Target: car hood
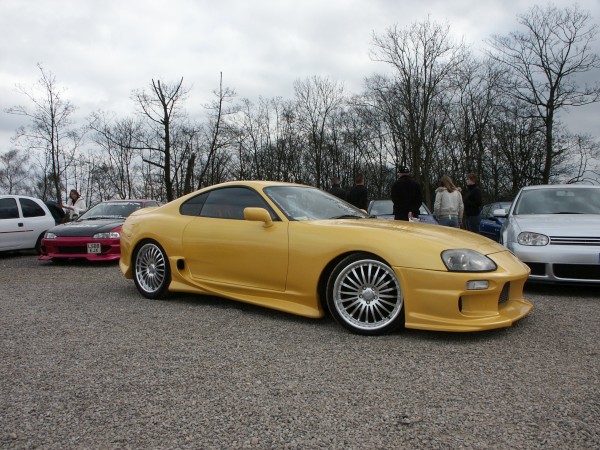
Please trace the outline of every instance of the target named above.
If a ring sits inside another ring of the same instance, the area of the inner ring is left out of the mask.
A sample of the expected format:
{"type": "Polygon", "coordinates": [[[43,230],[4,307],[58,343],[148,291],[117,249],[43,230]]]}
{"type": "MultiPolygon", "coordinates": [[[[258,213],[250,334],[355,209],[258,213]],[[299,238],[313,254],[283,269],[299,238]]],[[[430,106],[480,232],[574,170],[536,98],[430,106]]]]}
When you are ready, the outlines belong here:
{"type": "Polygon", "coordinates": [[[548,214],[546,215],[524,215],[511,217],[511,221],[518,231],[530,231],[543,234],[550,236],[580,236],[584,235],[591,236],[595,236],[600,235],[600,215],[582,214],[548,214]]]}
{"type": "Polygon", "coordinates": [[[418,241],[427,241],[429,246],[434,245],[438,247],[440,251],[452,248],[472,248],[486,255],[494,253],[506,251],[506,248],[495,242],[481,235],[456,228],[429,224],[393,220],[371,219],[360,219],[354,220],[322,221],[328,223],[367,230],[385,230],[390,232],[389,238],[393,239],[399,231],[403,232],[405,236],[418,246],[418,241]]]}
{"type": "Polygon", "coordinates": [[[59,237],[76,237],[91,236],[97,233],[110,231],[123,224],[124,219],[101,219],[97,220],[85,220],[70,222],[52,228],[48,231],[59,237]]]}

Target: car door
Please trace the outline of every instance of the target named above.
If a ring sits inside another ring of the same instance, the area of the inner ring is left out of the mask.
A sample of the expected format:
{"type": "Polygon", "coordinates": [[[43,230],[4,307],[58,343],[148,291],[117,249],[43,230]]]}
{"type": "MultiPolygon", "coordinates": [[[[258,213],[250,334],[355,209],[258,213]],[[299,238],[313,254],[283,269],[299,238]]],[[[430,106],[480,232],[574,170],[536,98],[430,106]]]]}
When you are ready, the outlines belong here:
{"type": "Polygon", "coordinates": [[[0,251],[11,250],[25,248],[26,243],[29,239],[28,234],[31,230],[28,232],[21,214],[15,197],[5,197],[0,199],[0,251]]]}
{"type": "Polygon", "coordinates": [[[497,240],[497,232],[499,229],[497,222],[491,219],[491,213],[493,212],[494,204],[489,204],[483,207],[480,215],[481,219],[480,222],[479,233],[493,240],[497,240]]]}
{"type": "Polygon", "coordinates": [[[227,187],[210,191],[183,204],[180,211],[187,214],[199,216],[186,225],[182,238],[182,246],[185,260],[193,278],[224,284],[279,291],[285,291],[288,266],[288,223],[280,220],[264,199],[257,192],[245,187],[227,187]],[[274,220],[271,226],[266,227],[264,222],[244,220],[243,210],[247,207],[261,207],[267,210],[274,220]]]}
{"type": "Polygon", "coordinates": [[[34,248],[36,245],[39,237],[47,230],[55,225],[55,219],[41,201],[36,199],[31,198],[19,197],[19,204],[25,231],[25,237],[24,247],[20,247],[27,249],[34,248]]]}

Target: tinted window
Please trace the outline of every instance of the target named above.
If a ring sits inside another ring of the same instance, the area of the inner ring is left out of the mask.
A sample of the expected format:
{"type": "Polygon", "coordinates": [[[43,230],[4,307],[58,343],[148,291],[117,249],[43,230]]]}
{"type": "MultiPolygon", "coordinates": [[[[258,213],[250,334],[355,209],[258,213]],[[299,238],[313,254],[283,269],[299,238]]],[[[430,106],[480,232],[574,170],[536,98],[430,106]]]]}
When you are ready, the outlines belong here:
{"type": "Polygon", "coordinates": [[[184,215],[199,216],[202,208],[209,194],[205,193],[200,195],[199,195],[192,198],[187,201],[180,206],[180,214],[184,215]]]}
{"type": "Polygon", "coordinates": [[[244,220],[243,210],[248,207],[258,207],[267,209],[270,213],[272,218],[276,220],[277,218],[262,197],[254,191],[250,189],[241,187],[233,187],[231,188],[223,188],[214,190],[207,193],[207,197],[200,214],[203,218],[204,217],[244,220]]]}
{"type": "Polygon", "coordinates": [[[46,214],[43,208],[38,204],[34,201],[30,199],[19,199],[24,217],[36,217],[45,216],[46,214]]]}
{"type": "Polygon", "coordinates": [[[16,200],[12,198],[5,198],[0,200],[0,219],[10,219],[19,218],[19,214],[17,206],[16,200]]]}

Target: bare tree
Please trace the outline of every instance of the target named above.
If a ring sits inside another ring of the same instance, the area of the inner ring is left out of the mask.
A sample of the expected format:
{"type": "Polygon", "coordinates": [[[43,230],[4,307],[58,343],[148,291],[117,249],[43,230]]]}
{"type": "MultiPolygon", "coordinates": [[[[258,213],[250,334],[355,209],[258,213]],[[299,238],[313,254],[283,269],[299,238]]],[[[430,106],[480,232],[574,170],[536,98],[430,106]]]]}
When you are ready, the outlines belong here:
{"type": "Polygon", "coordinates": [[[14,149],[0,155],[0,189],[3,193],[10,194],[21,194],[27,192],[27,185],[26,180],[29,175],[26,164],[28,163],[28,155],[21,153],[18,149],[14,149]]]}
{"type": "Polygon", "coordinates": [[[181,112],[181,104],[184,100],[188,92],[183,86],[183,77],[178,82],[171,84],[165,84],[153,79],[151,83],[151,91],[137,90],[133,92],[133,97],[140,109],[142,115],[150,126],[150,131],[141,138],[139,144],[134,148],[138,150],[149,150],[148,156],[144,157],[144,162],[161,169],[167,202],[174,199],[172,168],[172,157],[173,147],[172,134],[174,123],[181,112]]]}
{"type": "MultiPolygon", "coordinates": [[[[386,33],[380,36],[374,34],[371,59],[389,64],[394,70],[394,78],[386,91],[395,99],[397,111],[403,115],[402,123],[405,128],[406,137],[405,142],[408,146],[409,160],[395,161],[396,164],[411,163],[416,177],[420,182],[422,175],[428,172],[436,142],[444,125],[443,102],[447,101],[445,90],[452,78],[453,73],[459,68],[464,59],[464,48],[462,44],[456,44],[451,41],[449,27],[436,24],[428,18],[423,22],[414,24],[407,29],[401,29],[396,26],[389,28],[386,33]]],[[[426,197],[430,197],[430,192],[426,188],[426,197]]]]}
{"type": "Polygon", "coordinates": [[[323,167],[326,149],[328,127],[328,123],[333,117],[335,110],[341,107],[343,99],[343,84],[318,76],[314,76],[303,80],[294,81],[294,88],[297,104],[298,117],[311,153],[306,154],[310,168],[313,172],[313,178],[318,188],[322,186],[323,174],[323,167]]]}
{"type": "Polygon", "coordinates": [[[125,118],[114,122],[103,113],[99,112],[91,115],[89,126],[94,132],[92,139],[100,148],[105,161],[97,163],[94,173],[94,178],[100,183],[108,183],[119,198],[134,198],[138,192],[135,181],[136,173],[136,160],[133,149],[138,145],[137,139],[141,132],[141,123],[133,118],[125,118]]]}
{"type": "Polygon", "coordinates": [[[195,171],[197,180],[198,189],[202,187],[204,183],[212,184],[222,180],[226,167],[218,167],[231,160],[231,156],[219,155],[220,150],[225,148],[235,141],[235,135],[225,120],[227,116],[236,112],[238,107],[228,105],[236,95],[234,90],[227,87],[223,87],[223,77],[221,72],[220,76],[219,89],[213,92],[217,99],[206,107],[210,112],[209,122],[204,129],[206,134],[204,139],[206,143],[205,148],[193,153],[192,156],[200,167],[195,171]]]}
{"type": "Polygon", "coordinates": [[[553,131],[557,113],[561,108],[584,105],[600,100],[600,84],[593,87],[579,85],[576,81],[577,75],[600,67],[600,60],[597,54],[592,53],[590,45],[597,35],[599,25],[593,24],[590,14],[579,9],[577,5],[562,10],[550,5],[545,7],[535,6],[525,14],[518,16],[518,23],[523,27],[523,31],[512,32],[507,36],[493,36],[490,42],[492,49],[490,56],[508,67],[514,75],[508,89],[517,99],[534,107],[545,128],[545,158],[543,162],[542,183],[549,183],[555,158],[559,156],[559,149],[555,149],[553,131]]]}
{"type": "Polygon", "coordinates": [[[30,151],[39,150],[45,154],[43,169],[46,175],[43,180],[49,180],[53,185],[45,189],[44,198],[53,194],[60,203],[64,184],[63,178],[80,144],[82,135],[81,131],[73,127],[71,116],[75,110],[74,106],[62,96],[64,90],[59,87],[53,74],[45,71],[41,64],[37,64],[42,76],[38,81],[38,92],[18,86],[18,90],[29,98],[34,108],[30,109],[25,106],[16,106],[6,109],[8,113],[28,117],[31,122],[29,126],[20,128],[17,132],[16,140],[24,140],[23,146],[30,151]]]}

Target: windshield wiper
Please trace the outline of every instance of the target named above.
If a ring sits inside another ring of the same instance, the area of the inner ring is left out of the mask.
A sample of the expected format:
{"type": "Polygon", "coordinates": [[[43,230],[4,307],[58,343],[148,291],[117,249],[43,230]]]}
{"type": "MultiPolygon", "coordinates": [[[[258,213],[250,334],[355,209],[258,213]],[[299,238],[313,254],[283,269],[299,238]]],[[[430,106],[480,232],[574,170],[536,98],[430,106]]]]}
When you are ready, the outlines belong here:
{"type": "Polygon", "coordinates": [[[352,219],[357,218],[355,219],[362,218],[362,216],[350,214],[345,214],[343,215],[337,216],[330,218],[333,219],[352,219]]]}

